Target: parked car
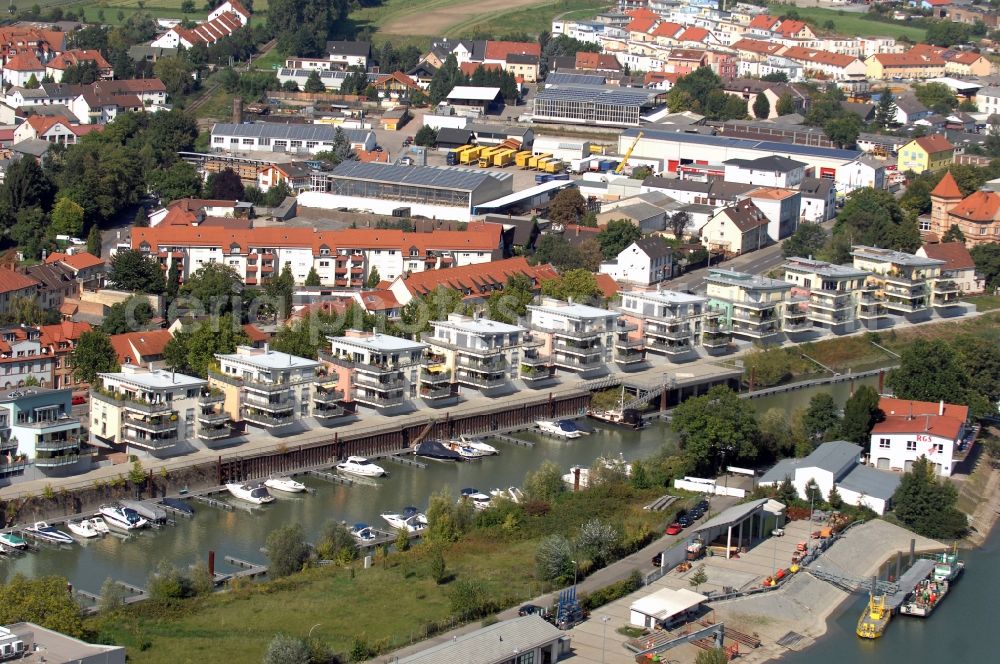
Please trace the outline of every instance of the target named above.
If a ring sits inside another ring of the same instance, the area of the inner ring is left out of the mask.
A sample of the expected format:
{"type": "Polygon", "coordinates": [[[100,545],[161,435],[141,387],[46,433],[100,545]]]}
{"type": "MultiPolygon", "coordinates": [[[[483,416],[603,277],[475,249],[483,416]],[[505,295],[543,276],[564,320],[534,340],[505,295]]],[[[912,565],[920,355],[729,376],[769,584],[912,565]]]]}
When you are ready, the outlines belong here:
{"type": "Polygon", "coordinates": [[[668,535],[677,535],[683,530],[683,526],[677,522],[672,523],[666,528],[665,533],[668,535]]]}
{"type": "Polygon", "coordinates": [[[518,616],[523,616],[537,614],[545,614],[544,608],[537,605],[527,604],[520,607],[518,611],[518,616]]]}
{"type": "Polygon", "coordinates": [[[87,397],[83,395],[76,395],[72,397],[71,402],[72,405],[84,405],[87,401],[87,397]]]}
{"type": "Polygon", "coordinates": [[[660,567],[662,564],[662,553],[657,553],[651,560],[652,564],[656,567],[660,567]]]}
{"type": "Polygon", "coordinates": [[[692,521],[689,517],[685,515],[678,518],[676,523],[680,525],[682,528],[686,528],[690,525],[692,521]]]}
{"type": "Polygon", "coordinates": [[[701,510],[706,512],[709,508],[709,504],[708,500],[704,499],[702,499],[696,506],[696,508],[701,510]]]}

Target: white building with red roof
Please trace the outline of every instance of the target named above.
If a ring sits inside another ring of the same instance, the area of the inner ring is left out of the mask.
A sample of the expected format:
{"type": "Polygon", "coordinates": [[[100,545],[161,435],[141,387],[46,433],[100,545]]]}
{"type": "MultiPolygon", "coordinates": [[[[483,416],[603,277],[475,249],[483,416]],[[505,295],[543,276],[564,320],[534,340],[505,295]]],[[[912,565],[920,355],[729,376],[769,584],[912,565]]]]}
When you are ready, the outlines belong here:
{"type": "Polygon", "coordinates": [[[98,50],[85,50],[72,49],[64,52],[45,63],[45,73],[57,83],[61,82],[65,73],[70,67],[79,66],[85,63],[94,63],[100,79],[112,79],[115,71],[98,50]]]}
{"type": "Polygon", "coordinates": [[[189,29],[179,25],[172,28],[152,41],[150,46],[154,47],[177,48],[191,48],[196,45],[201,44],[209,46],[232,34],[247,25],[252,14],[236,0],[227,0],[210,14],[205,21],[189,29]]]}
{"type": "Polygon", "coordinates": [[[81,137],[93,131],[103,130],[104,124],[89,124],[83,125],[71,122],[63,116],[49,116],[33,115],[28,118],[14,130],[13,143],[17,144],[25,140],[36,139],[63,145],[71,145],[77,143],[81,137]]]}
{"type": "Polygon", "coordinates": [[[966,441],[969,412],[968,406],[948,404],[943,401],[936,403],[882,397],[879,402],[879,408],[884,414],[884,420],[874,426],[870,435],[869,462],[880,470],[909,471],[914,461],[923,455],[930,461],[938,475],[948,477],[954,472],[956,462],[964,458],[969,443],[966,441]]]}
{"type": "Polygon", "coordinates": [[[39,84],[46,75],[46,68],[35,54],[29,51],[23,51],[12,56],[3,64],[2,77],[3,82],[12,86],[22,87],[27,85],[32,78],[39,84]]]}

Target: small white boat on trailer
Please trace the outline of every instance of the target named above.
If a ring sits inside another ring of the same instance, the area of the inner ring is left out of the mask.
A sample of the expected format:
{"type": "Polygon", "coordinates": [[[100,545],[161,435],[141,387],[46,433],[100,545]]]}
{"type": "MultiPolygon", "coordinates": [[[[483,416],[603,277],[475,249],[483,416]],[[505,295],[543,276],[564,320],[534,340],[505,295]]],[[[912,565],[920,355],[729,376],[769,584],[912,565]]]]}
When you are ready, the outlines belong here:
{"type": "Polygon", "coordinates": [[[300,493],[306,490],[305,485],[289,477],[272,477],[264,482],[264,486],[268,488],[289,493],[300,493]]]}

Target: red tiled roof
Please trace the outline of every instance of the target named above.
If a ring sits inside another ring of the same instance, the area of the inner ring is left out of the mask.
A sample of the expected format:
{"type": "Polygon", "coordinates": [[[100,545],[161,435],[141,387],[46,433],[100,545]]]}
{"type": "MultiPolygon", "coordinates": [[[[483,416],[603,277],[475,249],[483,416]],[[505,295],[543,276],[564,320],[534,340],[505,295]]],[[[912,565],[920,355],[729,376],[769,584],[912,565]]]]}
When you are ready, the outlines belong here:
{"type": "Polygon", "coordinates": [[[962,198],[962,193],[949,169],[932,191],[930,195],[943,198],[962,198]]]}
{"type": "Polygon", "coordinates": [[[393,293],[387,288],[379,288],[374,290],[364,291],[359,294],[365,309],[370,312],[378,312],[397,309],[402,306],[393,293]]]}
{"type": "Polygon", "coordinates": [[[994,192],[977,191],[964,199],[950,210],[949,214],[972,221],[985,222],[991,222],[999,219],[1000,205],[1000,195],[994,192]]]}
{"type": "Polygon", "coordinates": [[[500,246],[501,226],[487,224],[462,231],[437,231],[433,233],[413,233],[389,229],[345,229],[317,232],[310,228],[293,228],[265,227],[248,229],[196,226],[187,226],[136,228],[132,230],[132,248],[139,249],[144,242],[148,243],[152,252],[158,252],[160,246],[204,246],[223,247],[227,252],[234,243],[245,253],[252,247],[311,247],[315,255],[319,255],[321,246],[329,248],[371,248],[408,249],[413,246],[423,255],[428,250],[460,250],[493,251],[500,246]]]}
{"type": "Polygon", "coordinates": [[[781,57],[785,57],[791,59],[830,65],[838,67],[845,67],[859,60],[853,56],[816,49],[804,48],[806,47],[793,46],[786,49],[781,53],[781,57]]]}
{"type": "Polygon", "coordinates": [[[761,14],[754,17],[749,23],[749,27],[752,28],[767,30],[772,30],[777,25],[781,23],[781,21],[779,17],[766,14],[761,14]]]}
{"type": "Polygon", "coordinates": [[[947,57],[947,61],[962,64],[971,65],[982,59],[986,58],[982,54],[969,51],[964,51],[947,57]]]}
{"type": "Polygon", "coordinates": [[[646,72],[644,79],[644,85],[648,86],[665,80],[670,81],[673,85],[681,76],[681,74],[668,72],[646,72]]]}
{"type": "Polygon", "coordinates": [[[738,51],[748,51],[760,54],[772,55],[786,47],[779,43],[770,42],[752,39],[740,39],[732,44],[732,48],[738,51]]]}
{"type": "Polygon", "coordinates": [[[142,364],[149,357],[162,356],[167,344],[172,338],[170,331],[165,329],[125,333],[110,336],[110,341],[117,355],[120,364],[142,364]]]}
{"type": "Polygon", "coordinates": [[[227,12],[212,19],[199,24],[193,28],[189,29],[178,26],[172,29],[178,36],[193,45],[201,43],[212,44],[232,34],[243,27],[243,23],[231,12],[227,12]]]}
{"type": "Polygon", "coordinates": [[[67,254],[59,252],[54,252],[46,257],[46,263],[52,263],[61,262],[76,270],[81,270],[93,267],[104,265],[104,261],[100,258],[88,252],[81,252],[74,254],[67,254]]]}
{"type": "Polygon", "coordinates": [[[498,60],[505,61],[511,55],[531,55],[537,57],[541,57],[541,49],[539,43],[531,42],[497,41],[490,40],[486,42],[485,57],[486,60],[498,60]]]}
{"type": "Polygon", "coordinates": [[[677,23],[671,22],[662,22],[650,33],[654,36],[661,37],[674,38],[685,29],[683,26],[677,23]]]}
{"type": "Polygon", "coordinates": [[[44,72],[45,68],[41,63],[33,52],[19,52],[11,58],[3,65],[3,69],[8,70],[27,72],[42,71],[44,72]]]}
{"type": "Polygon", "coordinates": [[[617,71],[621,70],[621,66],[615,56],[610,54],[583,52],[577,52],[575,62],[575,68],[583,70],[606,70],[617,71]]]}
{"type": "MultiPolygon", "coordinates": [[[[929,402],[900,399],[889,397],[881,397],[878,406],[886,416],[937,415],[941,412],[941,404],[937,402],[929,402]]],[[[953,417],[964,422],[969,418],[969,406],[944,403],[943,408],[943,416],[953,417]]]]}
{"type": "Polygon", "coordinates": [[[696,27],[688,27],[682,34],[678,36],[678,40],[683,41],[702,42],[709,36],[710,32],[704,28],[696,27]]]}
{"type": "Polygon", "coordinates": [[[945,261],[946,264],[941,268],[944,270],[960,270],[975,269],[975,264],[968,249],[962,242],[949,242],[945,243],[926,244],[922,247],[927,257],[932,259],[945,261]]]}
{"type": "Polygon", "coordinates": [[[98,50],[85,50],[73,49],[62,53],[46,63],[46,67],[55,69],[64,70],[71,66],[76,66],[83,62],[94,62],[98,69],[109,69],[110,65],[98,50]]]}
{"type": "Polygon", "coordinates": [[[369,163],[373,162],[380,163],[389,163],[389,153],[384,150],[380,152],[373,151],[355,150],[355,154],[357,155],[359,161],[363,163],[369,163]]]}
{"type": "Polygon", "coordinates": [[[477,264],[458,267],[424,271],[412,274],[404,280],[404,284],[411,294],[418,295],[429,293],[440,287],[464,290],[469,289],[475,293],[479,292],[479,284],[504,284],[510,276],[521,274],[531,278],[539,285],[543,279],[555,279],[558,275],[551,265],[530,266],[524,256],[482,264],[477,264]]]}
{"type": "Polygon", "coordinates": [[[805,22],[794,20],[785,20],[780,23],[775,30],[777,32],[787,38],[792,36],[804,29],[806,26],[805,22]]]}
{"type": "Polygon", "coordinates": [[[0,293],[9,293],[27,289],[33,286],[37,286],[39,282],[32,278],[25,275],[6,268],[0,268],[0,293]]]}
{"type": "Polygon", "coordinates": [[[83,333],[93,330],[91,324],[84,322],[63,321],[57,324],[39,326],[40,336],[41,343],[48,346],[57,346],[62,341],[73,342],[77,341],[83,333]]]}
{"type": "Polygon", "coordinates": [[[376,80],[374,84],[376,87],[384,84],[392,80],[396,81],[406,87],[413,89],[420,89],[416,82],[412,78],[401,72],[397,71],[392,73],[379,76],[376,80]]]}
{"type": "Polygon", "coordinates": [[[933,154],[955,149],[945,136],[938,134],[933,134],[914,139],[914,142],[929,154],[933,154]]]}
{"type": "Polygon", "coordinates": [[[594,274],[596,282],[604,297],[609,299],[615,297],[619,289],[617,282],[608,274],[599,272],[594,274]]]}
{"type": "Polygon", "coordinates": [[[478,68],[482,68],[486,71],[502,71],[502,66],[498,63],[486,63],[464,62],[459,65],[460,70],[467,76],[472,76],[478,68]]]}
{"type": "Polygon", "coordinates": [[[952,417],[932,415],[918,415],[913,417],[903,416],[887,416],[883,421],[876,424],[872,430],[872,435],[883,434],[919,433],[936,436],[951,440],[957,440],[964,422],[952,417]]]}
{"type": "Polygon", "coordinates": [[[885,67],[906,67],[929,66],[943,66],[945,61],[940,52],[933,49],[919,49],[915,47],[908,52],[895,54],[883,53],[875,54],[873,57],[885,67]]]}
{"type": "Polygon", "coordinates": [[[257,343],[266,342],[270,337],[267,333],[252,324],[243,324],[243,329],[252,342],[257,343]]]}
{"type": "Polygon", "coordinates": [[[629,10],[624,13],[631,18],[647,18],[660,19],[659,15],[646,7],[641,7],[635,9],[629,10]]]}
{"type": "Polygon", "coordinates": [[[659,19],[656,17],[639,17],[633,19],[625,28],[630,32],[635,32],[648,33],[653,27],[659,19]]]}

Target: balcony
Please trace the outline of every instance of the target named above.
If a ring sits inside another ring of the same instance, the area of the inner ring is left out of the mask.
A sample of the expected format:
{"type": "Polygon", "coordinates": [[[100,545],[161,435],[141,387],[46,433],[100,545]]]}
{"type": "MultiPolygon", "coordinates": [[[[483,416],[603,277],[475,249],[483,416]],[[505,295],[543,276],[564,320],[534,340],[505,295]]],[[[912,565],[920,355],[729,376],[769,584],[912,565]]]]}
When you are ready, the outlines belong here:
{"type": "Polygon", "coordinates": [[[433,400],[447,398],[453,395],[450,385],[447,386],[434,388],[428,387],[421,387],[419,391],[420,397],[424,399],[433,400]]]}
{"type": "Polygon", "coordinates": [[[424,385],[438,385],[452,382],[451,381],[450,372],[443,369],[439,371],[431,371],[427,368],[423,368],[420,373],[420,382],[424,385]]]}
{"type": "Polygon", "coordinates": [[[614,332],[619,333],[626,333],[636,331],[638,330],[638,324],[619,319],[616,323],[614,332]]]}
{"type": "Polygon", "coordinates": [[[547,379],[551,377],[551,372],[546,366],[530,366],[522,364],[520,374],[520,378],[528,383],[532,382],[547,379]]]}
{"type": "Polygon", "coordinates": [[[838,310],[853,307],[853,297],[851,292],[828,291],[812,291],[809,300],[811,308],[817,308],[834,310],[838,310]]]}
{"type": "Polygon", "coordinates": [[[535,349],[525,350],[524,356],[521,359],[521,364],[528,366],[547,366],[551,364],[551,356],[541,354],[535,349]]]}
{"type": "Polygon", "coordinates": [[[172,405],[168,402],[159,402],[153,403],[146,401],[137,400],[121,393],[106,393],[93,388],[90,392],[92,398],[117,407],[124,408],[130,411],[151,415],[168,414],[172,412],[172,405]]]}
{"type": "Polygon", "coordinates": [[[932,306],[937,307],[950,307],[960,304],[959,294],[956,292],[939,292],[935,291],[932,295],[932,306]]]}
{"type": "Polygon", "coordinates": [[[598,342],[585,344],[569,343],[562,341],[557,341],[554,345],[554,349],[557,353],[577,355],[577,356],[588,357],[596,355],[601,355],[603,352],[603,348],[598,342]]]}
{"type": "Polygon", "coordinates": [[[168,448],[177,444],[178,440],[176,433],[172,435],[168,434],[163,434],[154,437],[142,435],[136,432],[126,430],[122,432],[121,440],[131,446],[137,447],[151,451],[156,451],[168,448]]]}
{"type": "Polygon", "coordinates": [[[344,394],[341,390],[333,389],[322,389],[315,392],[312,399],[314,404],[335,404],[344,399],[344,394]]]}
{"type": "Polygon", "coordinates": [[[922,285],[926,276],[922,273],[912,273],[909,275],[897,272],[890,272],[882,276],[887,286],[890,284],[898,284],[906,286],[911,286],[922,285]]]}
{"type": "Polygon", "coordinates": [[[285,426],[295,421],[295,414],[291,411],[281,414],[273,414],[258,410],[252,409],[247,409],[243,415],[243,419],[247,422],[265,428],[275,428],[285,426]]]}
{"type": "Polygon", "coordinates": [[[932,284],[932,289],[934,293],[959,293],[960,291],[958,284],[951,280],[943,279],[941,280],[935,280],[932,284]]]}
{"type": "MultiPolygon", "coordinates": [[[[431,333],[426,333],[422,335],[421,340],[426,343],[431,345],[456,351],[460,353],[480,356],[485,355],[495,355],[511,349],[521,347],[525,342],[525,334],[522,333],[513,340],[508,336],[504,336],[501,343],[495,343],[491,345],[471,346],[467,344],[460,345],[450,341],[434,337],[431,333]]],[[[472,340],[481,341],[479,337],[471,337],[472,340]]]]}
{"type": "Polygon", "coordinates": [[[644,332],[647,337],[680,340],[691,337],[691,329],[686,325],[674,325],[670,326],[666,325],[648,324],[644,332]]]}
{"type": "Polygon", "coordinates": [[[798,332],[807,331],[813,328],[810,318],[804,313],[800,313],[792,316],[786,316],[784,320],[783,327],[784,331],[789,332],[798,332]]]}
{"type": "Polygon", "coordinates": [[[35,447],[36,452],[57,452],[69,449],[73,449],[79,452],[80,442],[80,435],[76,435],[61,439],[56,439],[44,440],[36,442],[35,447]]]}
{"type": "Polygon", "coordinates": [[[850,322],[853,318],[851,312],[842,311],[838,312],[820,311],[811,310],[808,315],[809,320],[832,325],[840,325],[850,322]]]}
{"type": "Polygon", "coordinates": [[[327,419],[342,416],[345,412],[343,407],[338,403],[314,403],[313,409],[312,413],[314,417],[321,419],[327,419]]]}
{"type": "Polygon", "coordinates": [[[72,453],[49,455],[38,455],[33,459],[33,463],[36,467],[43,468],[50,468],[71,465],[76,463],[81,458],[78,452],[72,453]]]}
{"type": "Polygon", "coordinates": [[[603,326],[599,328],[595,327],[587,327],[580,329],[567,330],[563,329],[553,329],[535,328],[537,331],[550,333],[556,338],[564,338],[580,340],[592,339],[615,331],[613,326],[603,326]]]}
{"type": "Polygon", "coordinates": [[[229,426],[223,426],[221,427],[200,427],[197,433],[197,438],[204,440],[219,440],[231,437],[233,432],[229,426]]]}
{"type": "Polygon", "coordinates": [[[872,320],[880,318],[884,318],[887,314],[881,302],[873,299],[862,299],[857,315],[859,319],[866,320],[872,320]]]}
{"type": "Polygon", "coordinates": [[[225,395],[220,391],[220,392],[203,393],[198,400],[198,404],[201,406],[211,406],[223,403],[225,399],[225,395]]]}
{"type": "Polygon", "coordinates": [[[883,302],[884,307],[887,311],[902,314],[913,313],[927,309],[926,301],[923,296],[917,297],[887,297],[883,302]]]}
{"type": "Polygon", "coordinates": [[[447,361],[447,357],[444,353],[428,352],[422,358],[421,364],[426,367],[443,364],[447,361]]]}
{"type": "Polygon", "coordinates": [[[0,440],[0,455],[4,454],[8,452],[13,452],[17,450],[19,445],[18,441],[14,438],[5,437],[0,440]]]}
{"type": "Polygon", "coordinates": [[[172,431],[176,431],[177,427],[177,423],[176,419],[171,420],[169,417],[157,418],[150,420],[135,417],[127,414],[124,419],[124,425],[152,433],[158,433],[172,431]]]}
{"type": "Polygon", "coordinates": [[[663,353],[670,355],[678,355],[690,351],[693,347],[690,340],[678,341],[672,341],[654,340],[646,346],[647,351],[663,353]]]}
{"type": "Polygon", "coordinates": [[[614,355],[614,362],[621,364],[632,364],[644,361],[644,354],[641,350],[629,349],[617,349],[616,347],[614,355]]]}
{"type": "Polygon", "coordinates": [[[614,348],[624,350],[642,348],[644,344],[643,339],[639,338],[635,339],[625,338],[623,339],[619,338],[614,341],[614,348]]]}
{"type": "Polygon", "coordinates": [[[265,394],[274,394],[284,392],[290,392],[297,383],[285,382],[272,383],[253,380],[243,380],[243,386],[247,391],[265,394]]]}
{"type": "Polygon", "coordinates": [[[471,386],[482,389],[492,389],[500,387],[508,383],[508,379],[506,373],[489,373],[483,374],[470,372],[465,370],[457,371],[455,378],[458,383],[471,386]]]}
{"type": "Polygon", "coordinates": [[[0,458],[0,477],[8,476],[23,472],[31,462],[25,459],[7,462],[5,458],[0,458]]]}
{"type": "Polygon", "coordinates": [[[773,304],[770,308],[760,311],[754,311],[734,309],[732,316],[732,321],[739,321],[753,324],[757,324],[775,320],[777,316],[773,304]]]}
{"type": "Polygon", "coordinates": [[[200,424],[207,425],[218,425],[226,423],[229,419],[229,415],[225,412],[208,411],[204,411],[198,414],[197,419],[200,424]]]}
{"type": "Polygon", "coordinates": [[[382,390],[402,389],[405,385],[405,379],[402,373],[397,372],[390,374],[386,374],[376,375],[356,372],[353,379],[355,385],[361,387],[370,387],[382,390]]]}
{"type": "Polygon", "coordinates": [[[489,356],[484,358],[461,356],[458,357],[458,367],[466,368],[481,372],[494,372],[506,370],[509,366],[508,362],[501,356],[497,355],[489,356]]]}
{"type": "Polygon", "coordinates": [[[579,357],[574,356],[556,355],[553,364],[558,367],[584,371],[591,370],[604,366],[603,356],[599,355],[579,357]]]}
{"type": "Polygon", "coordinates": [[[271,396],[270,398],[257,395],[252,394],[245,394],[243,398],[243,405],[269,412],[293,409],[294,401],[290,395],[285,395],[271,396]]]}
{"type": "Polygon", "coordinates": [[[702,341],[702,345],[707,348],[720,348],[727,347],[731,342],[731,335],[722,331],[707,331],[703,334],[702,341]]]}
{"type": "Polygon", "coordinates": [[[754,339],[761,339],[778,334],[780,330],[776,321],[772,320],[758,325],[733,325],[733,335],[754,339]]]}
{"type": "Polygon", "coordinates": [[[397,394],[383,396],[376,394],[354,394],[353,401],[376,408],[389,408],[401,405],[407,400],[401,390],[397,394]]]}

